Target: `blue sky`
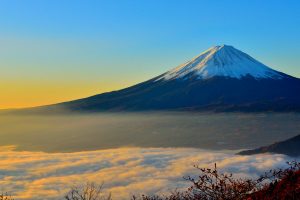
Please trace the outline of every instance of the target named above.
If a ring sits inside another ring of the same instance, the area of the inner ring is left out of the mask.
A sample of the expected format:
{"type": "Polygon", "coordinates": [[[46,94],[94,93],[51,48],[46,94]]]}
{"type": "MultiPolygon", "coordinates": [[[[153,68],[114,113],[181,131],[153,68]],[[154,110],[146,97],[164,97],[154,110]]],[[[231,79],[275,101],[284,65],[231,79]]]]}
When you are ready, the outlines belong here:
{"type": "MultiPolygon", "coordinates": [[[[51,102],[56,102],[120,88],[148,79],[182,63],[214,45],[223,44],[229,44],[249,54],[272,68],[300,77],[300,2],[295,0],[275,0],[271,1],[245,0],[209,0],[205,1],[145,0],[99,1],[59,0],[1,0],[0,5],[0,78],[5,86],[0,87],[4,91],[2,101],[17,102],[21,100],[25,102],[30,100],[24,98],[24,94],[34,94],[35,103],[27,103],[32,105],[48,103],[47,99],[51,102]],[[46,95],[41,90],[51,90],[52,97],[46,95]],[[17,95],[23,95],[21,99],[17,95]]],[[[28,104],[10,103],[12,107],[25,106],[28,104]]]]}

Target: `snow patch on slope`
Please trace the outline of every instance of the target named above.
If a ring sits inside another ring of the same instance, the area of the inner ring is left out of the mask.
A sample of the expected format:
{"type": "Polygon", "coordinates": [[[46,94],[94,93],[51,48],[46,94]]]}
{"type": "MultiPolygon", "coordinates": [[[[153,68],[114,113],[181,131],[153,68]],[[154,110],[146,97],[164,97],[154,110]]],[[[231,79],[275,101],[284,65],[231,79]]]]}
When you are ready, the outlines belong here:
{"type": "Polygon", "coordinates": [[[240,79],[246,76],[251,76],[257,79],[267,78],[276,79],[280,79],[284,77],[278,72],[257,61],[255,59],[231,46],[225,45],[220,46],[216,46],[209,49],[193,59],[167,72],[161,77],[156,80],[168,80],[180,78],[186,78],[192,76],[196,76],[200,79],[208,79],[216,76],[220,76],[240,79]]]}

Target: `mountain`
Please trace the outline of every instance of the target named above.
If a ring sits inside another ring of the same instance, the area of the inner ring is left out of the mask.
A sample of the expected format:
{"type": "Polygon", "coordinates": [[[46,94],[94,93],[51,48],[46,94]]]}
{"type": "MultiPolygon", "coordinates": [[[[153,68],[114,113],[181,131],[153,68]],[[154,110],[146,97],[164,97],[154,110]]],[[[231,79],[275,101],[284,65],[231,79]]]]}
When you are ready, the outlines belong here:
{"type": "Polygon", "coordinates": [[[220,46],[216,46],[209,49],[185,64],[181,65],[176,68],[169,71],[157,80],[168,80],[184,78],[195,76],[199,79],[204,80],[219,76],[222,77],[226,77],[240,79],[248,75],[254,78],[259,79],[268,78],[275,79],[279,79],[283,78],[283,75],[276,71],[268,67],[257,61],[248,55],[238,50],[231,46],[225,45],[220,46]]]}
{"type": "Polygon", "coordinates": [[[262,147],[256,149],[243,151],[238,153],[240,155],[250,155],[264,153],[274,153],[283,154],[291,156],[300,156],[300,135],[294,137],[284,141],[275,143],[271,145],[262,147]]]}
{"type": "Polygon", "coordinates": [[[173,69],[154,78],[136,85],[120,90],[101,94],[82,99],[71,101],[41,108],[45,109],[61,108],[73,111],[85,111],[89,112],[102,111],[131,111],[154,110],[186,110],[211,111],[300,111],[300,79],[288,75],[272,69],[239,50],[227,45],[213,47],[202,53],[193,59],[173,69]]]}

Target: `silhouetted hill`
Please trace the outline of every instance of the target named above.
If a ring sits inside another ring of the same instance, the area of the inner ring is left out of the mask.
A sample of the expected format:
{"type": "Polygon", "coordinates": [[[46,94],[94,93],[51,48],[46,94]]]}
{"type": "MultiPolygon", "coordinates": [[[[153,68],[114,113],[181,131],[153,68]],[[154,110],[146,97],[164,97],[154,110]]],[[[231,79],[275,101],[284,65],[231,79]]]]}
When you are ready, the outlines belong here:
{"type": "Polygon", "coordinates": [[[243,155],[250,155],[262,153],[276,153],[283,154],[291,156],[300,156],[300,135],[294,137],[284,141],[275,143],[271,145],[262,147],[256,149],[243,151],[238,153],[238,154],[243,155]]]}

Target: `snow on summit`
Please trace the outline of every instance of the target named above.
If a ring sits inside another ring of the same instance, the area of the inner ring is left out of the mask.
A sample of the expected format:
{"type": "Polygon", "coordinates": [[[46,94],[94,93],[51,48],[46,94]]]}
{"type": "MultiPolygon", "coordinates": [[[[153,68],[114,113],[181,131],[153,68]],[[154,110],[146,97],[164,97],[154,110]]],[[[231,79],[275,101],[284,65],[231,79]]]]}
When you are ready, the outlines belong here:
{"type": "Polygon", "coordinates": [[[277,79],[281,79],[282,75],[278,72],[270,68],[256,60],[242,51],[238,50],[231,46],[227,45],[220,46],[215,46],[202,53],[198,56],[191,60],[167,72],[161,77],[156,80],[168,80],[180,78],[186,78],[192,76],[196,76],[200,79],[208,79],[216,76],[220,76],[240,79],[246,76],[251,76],[257,79],[268,78],[277,79]]]}

